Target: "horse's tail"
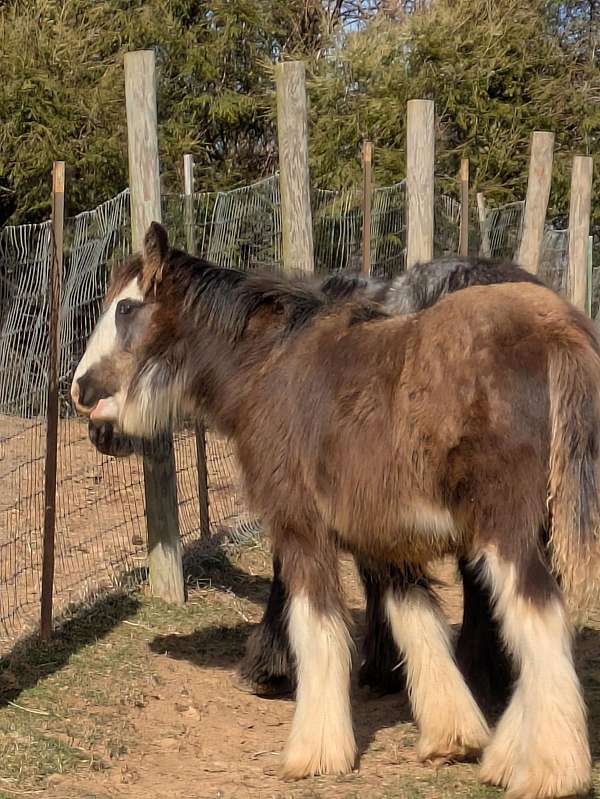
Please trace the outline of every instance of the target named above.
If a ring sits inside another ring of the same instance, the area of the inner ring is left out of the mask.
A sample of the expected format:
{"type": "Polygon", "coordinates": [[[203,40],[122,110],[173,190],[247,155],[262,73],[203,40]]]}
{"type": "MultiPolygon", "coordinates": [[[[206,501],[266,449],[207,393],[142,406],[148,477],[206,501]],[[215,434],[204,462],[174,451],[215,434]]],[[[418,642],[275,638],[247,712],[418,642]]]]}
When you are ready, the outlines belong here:
{"type": "Polygon", "coordinates": [[[551,435],[548,490],[551,565],[562,586],[566,599],[576,618],[582,618],[600,585],[600,354],[595,334],[589,324],[580,328],[568,347],[563,344],[554,347],[549,358],[549,388],[551,435]]]}

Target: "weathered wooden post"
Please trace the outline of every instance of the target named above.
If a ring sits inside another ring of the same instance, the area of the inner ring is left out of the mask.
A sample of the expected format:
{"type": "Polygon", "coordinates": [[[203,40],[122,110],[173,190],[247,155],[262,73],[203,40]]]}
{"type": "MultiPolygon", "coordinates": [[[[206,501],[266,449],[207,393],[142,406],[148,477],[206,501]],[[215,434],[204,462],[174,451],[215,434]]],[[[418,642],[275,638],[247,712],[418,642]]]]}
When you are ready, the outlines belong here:
{"type": "Polygon", "coordinates": [[[593,234],[588,237],[588,252],[587,275],[587,304],[586,313],[591,319],[592,313],[593,285],[593,234]]]}
{"type": "Polygon", "coordinates": [[[469,159],[461,159],[459,176],[460,180],[461,214],[459,240],[459,254],[462,256],[468,256],[469,252],[469,159]]]}
{"type": "Polygon", "coordinates": [[[434,219],[434,161],[435,153],[434,102],[430,100],[409,100],[407,106],[407,166],[406,171],[407,193],[407,268],[412,268],[415,264],[430,261],[433,257],[434,219]]]}
{"type": "Polygon", "coordinates": [[[478,215],[481,242],[480,249],[480,254],[484,257],[491,257],[491,247],[489,237],[489,232],[487,224],[487,211],[484,194],[482,192],[478,192],[476,196],[477,201],[478,215]]]}
{"type": "Polygon", "coordinates": [[[187,252],[191,255],[197,255],[197,247],[194,230],[194,162],[193,155],[189,154],[184,154],[183,158],[184,174],[184,220],[187,252]]]}
{"type": "Polygon", "coordinates": [[[43,548],[42,559],[41,604],[40,635],[43,641],[49,641],[52,631],[55,546],[58,427],[59,415],[59,388],[58,381],[60,338],[59,321],[63,258],[64,212],[65,202],[65,164],[62,160],[53,163],[52,184],[51,236],[48,281],[49,326],[48,345],[47,414],[45,464],[43,548]]]}
{"type": "MultiPolygon", "coordinates": [[[[206,431],[203,422],[198,420],[195,425],[195,432],[197,463],[198,493],[200,532],[202,538],[210,537],[210,527],[207,462],[206,453],[206,431]]],[[[194,226],[194,163],[192,154],[184,154],[184,178],[186,247],[189,254],[197,256],[197,247],[194,226]]]]}
{"type": "Polygon", "coordinates": [[[583,312],[587,312],[588,302],[588,256],[593,164],[593,159],[588,156],[575,156],[573,160],[571,187],[569,222],[569,257],[568,261],[570,301],[583,312]]]}
{"type": "Polygon", "coordinates": [[[551,184],[553,157],[554,136],[553,132],[536,131],[532,133],[527,192],[525,205],[522,237],[517,260],[521,267],[535,274],[539,268],[544,229],[551,184]]]}
{"type": "MultiPolygon", "coordinates": [[[[160,178],[158,148],[155,64],[154,50],[127,52],[124,59],[131,208],[132,246],[134,251],[142,250],[145,232],[152,221],[161,221],[160,178]]],[[[148,559],[151,588],[155,595],[170,602],[181,603],[185,601],[181,543],[179,533],[175,460],[172,435],[161,436],[149,447],[143,459],[148,540],[148,559]]]]}
{"type": "Polygon", "coordinates": [[[370,253],[371,245],[372,191],[372,170],[373,144],[369,141],[364,141],[362,151],[363,193],[363,203],[362,254],[362,264],[361,273],[367,277],[370,275],[371,267],[371,257],[370,253]]]}
{"type": "Polygon", "coordinates": [[[283,265],[286,270],[314,271],[313,239],[308,152],[308,126],[304,63],[296,61],[280,62],[275,67],[277,94],[277,116],[283,248],[283,265]]]}

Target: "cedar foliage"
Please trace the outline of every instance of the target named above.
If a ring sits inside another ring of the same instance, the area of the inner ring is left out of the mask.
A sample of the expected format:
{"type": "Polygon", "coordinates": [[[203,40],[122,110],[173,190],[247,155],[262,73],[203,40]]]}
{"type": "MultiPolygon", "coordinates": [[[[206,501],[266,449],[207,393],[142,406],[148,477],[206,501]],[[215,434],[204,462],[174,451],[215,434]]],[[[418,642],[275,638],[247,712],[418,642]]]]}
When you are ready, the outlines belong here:
{"type": "Polygon", "coordinates": [[[307,57],[320,46],[320,15],[314,18],[304,0],[237,0],[233,3],[226,0],[133,0],[14,0],[0,6],[0,224],[9,217],[12,223],[42,219],[48,216],[51,160],[61,158],[69,164],[69,210],[73,212],[92,207],[127,186],[127,168],[123,54],[131,49],[155,48],[157,59],[161,162],[166,187],[181,185],[179,166],[183,152],[194,152],[199,186],[214,189],[244,183],[275,169],[274,132],[269,116],[270,62],[286,54],[307,57]]]}
{"type": "MultiPolygon", "coordinates": [[[[0,223],[34,221],[48,217],[51,161],[59,157],[69,164],[69,212],[93,207],[122,189],[127,181],[123,55],[128,49],[155,48],[158,66],[161,163],[165,190],[181,187],[181,154],[192,151],[197,165],[197,188],[218,189],[240,185],[274,171],[277,165],[272,64],[282,58],[304,58],[309,70],[312,178],[316,185],[332,188],[360,181],[358,155],[362,138],[371,136],[376,146],[375,173],[378,183],[389,183],[404,177],[405,103],[411,97],[434,98],[438,114],[437,169],[443,188],[453,187],[460,157],[470,157],[473,186],[500,203],[524,197],[529,139],[533,129],[553,129],[558,141],[550,212],[563,215],[567,207],[572,153],[598,154],[600,81],[596,58],[600,29],[600,0],[430,0],[426,2],[335,0],[8,0],[0,4],[0,223]]],[[[600,217],[600,195],[595,190],[595,215],[600,217]]]]}
{"type": "Polygon", "coordinates": [[[565,14],[559,31],[555,6],[538,0],[434,0],[426,12],[401,15],[394,20],[376,18],[365,30],[352,33],[326,69],[314,74],[311,87],[312,122],[311,137],[312,160],[319,178],[327,187],[355,182],[360,178],[356,155],[362,139],[369,136],[376,147],[375,172],[378,183],[387,184],[405,174],[405,103],[412,98],[427,98],[435,100],[437,116],[436,171],[444,188],[453,187],[461,158],[470,158],[472,185],[498,203],[524,198],[530,134],[534,130],[553,130],[557,136],[551,214],[563,213],[567,207],[572,153],[597,155],[600,120],[598,69],[586,53],[582,57],[580,40],[565,41],[565,14]]]}

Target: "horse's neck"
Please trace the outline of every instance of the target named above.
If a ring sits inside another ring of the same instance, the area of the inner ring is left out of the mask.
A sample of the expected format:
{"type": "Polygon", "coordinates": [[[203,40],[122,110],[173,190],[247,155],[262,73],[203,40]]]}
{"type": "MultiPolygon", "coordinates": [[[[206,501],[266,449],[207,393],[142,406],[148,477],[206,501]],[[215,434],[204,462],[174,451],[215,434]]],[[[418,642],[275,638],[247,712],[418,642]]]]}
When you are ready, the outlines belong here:
{"type": "Polygon", "coordinates": [[[199,404],[207,413],[222,433],[230,437],[234,434],[245,415],[244,411],[256,393],[258,384],[262,381],[262,366],[269,357],[275,344],[275,336],[271,333],[245,336],[241,341],[233,345],[216,336],[202,344],[202,358],[194,366],[199,404]]]}

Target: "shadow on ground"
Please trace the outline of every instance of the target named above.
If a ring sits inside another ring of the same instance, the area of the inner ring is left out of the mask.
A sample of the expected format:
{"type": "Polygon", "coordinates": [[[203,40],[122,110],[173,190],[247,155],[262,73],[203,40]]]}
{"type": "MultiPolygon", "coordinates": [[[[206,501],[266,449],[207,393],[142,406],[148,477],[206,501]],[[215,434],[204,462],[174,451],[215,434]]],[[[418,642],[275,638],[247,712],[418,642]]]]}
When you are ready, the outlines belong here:
{"type": "MultiPolygon", "coordinates": [[[[155,654],[165,655],[176,660],[185,660],[199,667],[229,670],[236,669],[244,653],[245,643],[254,625],[246,623],[233,626],[212,625],[185,635],[176,634],[156,636],[148,645],[155,654]]],[[[359,689],[356,684],[356,668],[354,668],[353,711],[358,746],[360,755],[365,752],[379,730],[413,720],[406,692],[384,696],[377,696],[365,689],[359,689]]],[[[577,670],[584,688],[589,717],[590,741],[594,760],[600,759],[600,630],[587,627],[579,635],[576,648],[577,670]]],[[[362,611],[353,611],[353,618],[357,650],[360,646],[360,630],[363,623],[362,611]]],[[[272,701],[265,697],[256,701],[272,701]]],[[[294,698],[290,695],[281,698],[294,698]]]]}
{"type": "MultiPolygon", "coordinates": [[[[198,667],[223,669],[229,671],[237,669],[244,652],[246,640],[254,626],[248,622],[233,626],[209,625],[186,635],[174,634],[156,636],[148,645],[155,654],[165,655],[176,660],[185,660],[198,667]]],[[[379,696],[357,686],[355,669],[352,689],[353,697],[353,716],[359,754],[365,753],[379,730],[412,720],[408,699],[405,691],[393,695],[379,696]]],[[[360,652],[360,640],[365,617],[361,610],[353,610],[352,617],[356,649],[360,652]]],[[[276,699],[294,699],[291,694],[273,697],[257,697],[256,701],[272,701],[276,699]]],[[[232,691],[238,688],[235,676],[232,680],[232,691]]]]}
{"type": "MultiPolygon", "coordinates": [[[[53,639],[50,643],[41,642],[37,633],[31,634],[17,643],[10,654],[0,660],[0,707],[18,699],[19,694],[65,666],[73,654],[109,634],[116,626],[137,613],[141,605],[140,601],[128,591],[118,591],[101,595],[70,610],[57,623],[53,639]]],[[[246,622],[235,625],[208,625],[188,634],[158,635],[148,644],[152,652],[178,660],[185,660],[199,667],[235,670],[244,652],[245,643],[254,625],[246,622]]],[[[231,562],[224,549],[199,543],[185,549],[186,578],[190,584],[209,584],[214,588],[263,605],[269,593],[270,579],[264,576],[249,574],[231,562]]],[[[411,719],[406,693],[378,697],[353,685],[353,710],[360,753],[366,750],[379,730],[411,719]]],[[[589,714],[590,740],[594,759],[600,759],[600,629],[586,627],[577,637],[576,652],[577,670],[583,684],[589,714]]],[[[362,611],[354,610],[353,627],[359,652],[364,618],[362,611]]]]}
{"type": "MultiPolygon", "coordinates": [[[[229,670],[236,669],[244,652],[246,641],[254,626],[248,622],[233,626],[210,625],[185,635],[172,634],[156,636],[149,645],[153,652],[178,660],[186,660],[199,667],[229,670]]],[[[590,739],[593,759],[600,759],[600,629],[587,627],[577,635],[575,651],[578,674],[583,684],[589,715],[590,739]]],[[[354,712],[360,751],[365,751],[377,730],[412,719],[406,693],[378,697],[365,690],[358,689],[354,684],[354,712]]],[[[219,584],[213,583],[217,587],[259,603],[265,603],[271,580],[246,574],[228,561],[222,562],[218,572],[219,584]]],[[[356,609],[353,613],[354,638],[359,652],[364,623],[364,613],[356,609]]]]}
{"type": "Polygon", "coordinates": [[[141,603],[127,592],[113,592],[100,595],[89,602],[80,604],[68,610],[56,623],[52,639],[49,643],[41,640],[37,631],[18,641],[8,655],[0,659],[0,707],[17,699],[21,691],[34,687],[41,680],[58,671],[66,665],[73,654],[104,637],[124,620],[135,615],[141,603]]]}
{"type": "Polygon", "coordinates": [[[221,542],[214,537],[205,542],[201,539],[192,542],[184,548],[183,559],[185,582],[189,586],[210,584],[214,588],[233,593],[238,597],[257,603],[266,603],[270,589],[271,581],[270,577],[250,574],[233,563],[227,553],[227,546],[221,546],[221,542]]]}
{"type": "MultiPolygon", "coordinates": [[[[17,700],[21,692],[33,687],[40,681],[63,668],[72,656],[86,646],[104,637],[125,620],[134,616],[142,604],[132,591],[147,582],[147,569],[141,568],[122,573],[119,582],[121,589],[102,592],[94,597],[71,606],[55,620],[52,641],[42,641],[37,630],[18,640],[10,652],[0,659],[0,707],[17,700]]],[[[251,575],[234,565],[218,541],[212,540],[208,542],[195,541],[184,549],[184,575],[187,585],[209,584],[216,589],[234,593],[239,597],[258,603],[266,602],[271,580],[263,576],[251,575]]],[[[246,632],[232,629],[230,634],[238,638],[238,651],[244,651],[246,632]]],[[[214,634],[213,647],[218,648],[218,639],[223,638],[223,646],[231,648],[231,643],[222,631],[214,634]]]]}

